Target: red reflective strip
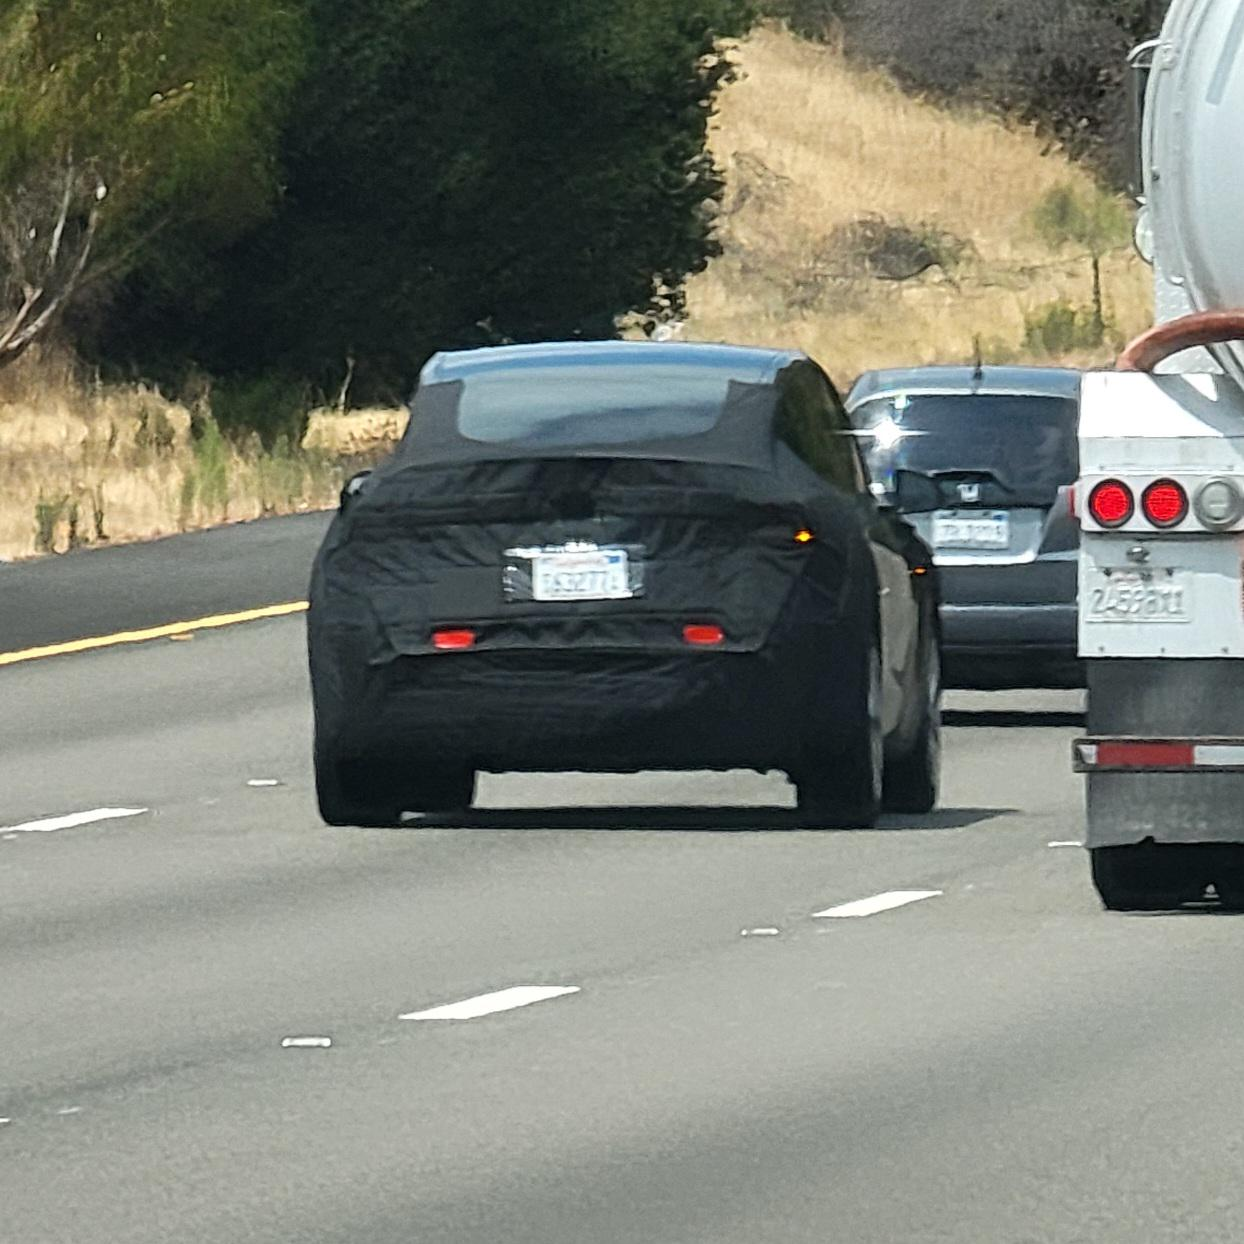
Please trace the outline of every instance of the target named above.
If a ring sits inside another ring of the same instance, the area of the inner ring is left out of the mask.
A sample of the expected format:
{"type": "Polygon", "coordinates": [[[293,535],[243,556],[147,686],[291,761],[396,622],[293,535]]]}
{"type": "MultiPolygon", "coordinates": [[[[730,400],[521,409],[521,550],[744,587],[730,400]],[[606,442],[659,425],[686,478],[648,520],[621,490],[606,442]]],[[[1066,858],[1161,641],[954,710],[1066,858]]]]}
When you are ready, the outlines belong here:
{"type": "Polygon", "coordinates": [[[1102,742],[1097,745],[1096,767],[1140,768],[1191,767],[1194,763],[1194,747],[1192,743],[1176,742],[1102,742]]]}
{"type": "Polygon", "coordinates": [[[477,638],[476,632],[466,629],[437,630],[433,635],[433,645],[437,650],[446,651],[455,651],[468,649],[474,646],[477,638]]]}
{"type": "Polygon", "coordinates": [[[683,627],[683,639],[689,644],[700,646],[716,646],[724,642],[725,636],[723,629],[719,626],[708,624],[692,624],[683,627]]]}

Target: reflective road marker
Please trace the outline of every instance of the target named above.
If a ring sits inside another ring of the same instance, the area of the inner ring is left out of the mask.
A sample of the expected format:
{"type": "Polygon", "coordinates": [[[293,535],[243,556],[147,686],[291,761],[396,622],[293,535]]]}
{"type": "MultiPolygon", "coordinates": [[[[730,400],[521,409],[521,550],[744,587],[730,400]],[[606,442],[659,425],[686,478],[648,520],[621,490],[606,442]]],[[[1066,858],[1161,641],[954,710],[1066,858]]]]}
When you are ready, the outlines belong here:
{"type": "Polygon", "coordinates": [[[399,1016],[403,1020],[463,1020],[477,1018],[580,992],[579,986],[516,986],[465,1000],[399,1016]]]}
{"type": "Polygon", "coordinates": [[[913,903],[942,895],[943,891],[921,890],[903,890],[883,893],[872,897],[854,901],[813,913],[813,918],[846,918],[865,917],[888,911],[913,903]]]}

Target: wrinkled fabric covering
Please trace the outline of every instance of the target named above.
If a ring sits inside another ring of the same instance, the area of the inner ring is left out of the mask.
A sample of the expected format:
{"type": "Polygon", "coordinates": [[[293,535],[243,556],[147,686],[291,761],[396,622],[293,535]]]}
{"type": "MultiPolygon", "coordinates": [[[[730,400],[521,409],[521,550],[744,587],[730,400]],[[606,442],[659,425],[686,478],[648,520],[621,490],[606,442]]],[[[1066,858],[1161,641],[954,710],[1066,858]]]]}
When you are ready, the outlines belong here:
{"type": "Polygon", "coordinates": [[[711,433],[669,442],[552,451],[534,459],[525,451],[468,441],[455,431],[459,384],[440,384],[420,393],[408,437],[334,521],[315,564],[309,622],[311,668],[319,735],[342,752],[424,764],[441,758],[483,769],[792,768],[810,737],[822,748],[847,724],[858,729],[863,656],[876,608],[875,571],[858,509],[772,438],[775,391],[769,387],[731,384],[725,410],[711,433]],[[531,599],[520,552],[576,543],[629,551],[635,594],[631,599],[543,602],[531,599]],[[690,622],[721,626],[726,642],[710,650],[689,650],[681,629],[690,622]],[[438,652],[433,631],[466,627],[478,635],[471,651],[438,652]],[[806,526],[817,539],[799,545],[794,534],[806,526]]]}

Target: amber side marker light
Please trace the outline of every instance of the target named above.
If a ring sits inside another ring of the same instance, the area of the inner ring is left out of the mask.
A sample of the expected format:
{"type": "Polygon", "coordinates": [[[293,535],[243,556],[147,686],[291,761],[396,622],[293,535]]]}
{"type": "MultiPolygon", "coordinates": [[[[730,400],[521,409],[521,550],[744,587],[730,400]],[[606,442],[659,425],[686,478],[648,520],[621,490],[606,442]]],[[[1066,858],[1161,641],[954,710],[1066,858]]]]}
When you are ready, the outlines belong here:
{"type": "Polygon", "coordinates": [[[795,532],[794,539],[797,544],[807,544],[813,542],[816,538],[814,532],[806,528],[802,528],[795,532]]]}

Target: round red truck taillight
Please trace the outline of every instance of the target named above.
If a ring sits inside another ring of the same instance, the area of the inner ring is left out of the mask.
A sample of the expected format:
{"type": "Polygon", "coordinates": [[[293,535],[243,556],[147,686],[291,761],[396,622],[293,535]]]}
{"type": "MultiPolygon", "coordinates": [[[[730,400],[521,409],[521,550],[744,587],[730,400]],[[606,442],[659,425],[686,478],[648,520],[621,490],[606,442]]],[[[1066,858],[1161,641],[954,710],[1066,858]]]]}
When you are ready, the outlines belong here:
{"type": "Polygon", "coordinates": [[[1142,511],[1149,522],[1158,528],[1168,528],[1178,525],[1187,516],[1189,505],[1187,493],[1181,485],[1174,480],[1164,479],[1150,484],[1143,492],[1141,500],[1142,511]]]}
{"type": "Polygon", "coordinates": [[[1126,484],[1116,480],[1107,480],[1099,483],[1093,488],[1089,496],[1087,508],[1090,515],[1097,524],[1106,528],[1115,528],[1123,525],[1130,520],[1134,512],[1135,506],[1133,494],[1126,484]]]}

